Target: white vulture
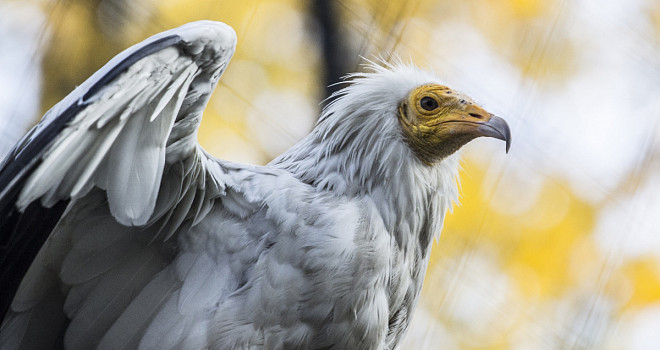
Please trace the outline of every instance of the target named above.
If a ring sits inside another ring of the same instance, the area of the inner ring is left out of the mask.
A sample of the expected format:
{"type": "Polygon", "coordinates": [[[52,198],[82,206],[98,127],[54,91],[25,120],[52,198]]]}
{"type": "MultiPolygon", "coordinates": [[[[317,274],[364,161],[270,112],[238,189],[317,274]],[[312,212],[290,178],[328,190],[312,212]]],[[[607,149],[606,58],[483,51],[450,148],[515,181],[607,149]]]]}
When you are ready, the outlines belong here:
{"type": "Polygon", "coordinates": [[[205,107],[236,46],[235,32],[222,22],[200,21],[158,34],[118,55],[54,107],[12,150],[0,167],[0,273],[2,325],[0,331],[0,349],[396,349],[405,332],[418,299],[434,236],[439,235],[445,214],[457,197],[458,149],[477,136],[505,139],[507,151],[511,140],[508,124],[475,104],[470,98],[445,86],[434,75],[403,63],[372,65],[368,72],[351,74],[345,87],[334,96],[309,135],[266,166],[240,164],[213,158],[197,144],[197,130],[205,107]]]}

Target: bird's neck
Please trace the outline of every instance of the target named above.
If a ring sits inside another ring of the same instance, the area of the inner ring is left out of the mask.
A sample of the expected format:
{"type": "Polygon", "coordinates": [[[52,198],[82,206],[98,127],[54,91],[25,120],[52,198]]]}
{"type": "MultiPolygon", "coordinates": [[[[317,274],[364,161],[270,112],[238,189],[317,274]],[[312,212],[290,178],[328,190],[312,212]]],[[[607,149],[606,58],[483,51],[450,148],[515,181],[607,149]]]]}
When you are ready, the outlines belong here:
{"type": "Polygon", "coordinates": [[[319,191],[330,192],[334,195],[371,201],[380,214],[389,234],[393,237],[399,251],[407,255],[426,255],[434,236],[438,238],[445,213],[457,199],[457,174],[459,166],[458,154],[450,156],[433,166],[428,166],[420,162],[397,134],[389,135],[375,131],[368,135],[368,128],[362,128],[359,133],[340,132],[336,134],[346,135],[344,139],[336,139],[317,129],[288,151],[271,163],[272,166],[289,171],[302,181],[311,185],[319,191]]]}
{"type": "Polygon", "coordinates": [[[383,221],[390,243],[387,290],[389,303],[388,332],[387,343],[394,346],[405,333],[420,293],[429,258],[433,238],[439,236],[445,214],[457,197],[457,174],[459,166],[458,155],[451,155],[433,166],[426,165],[418,160],[392,125],[386,125],[383,129],[365,122],[361,125],[351,125],[335,120],[332,129],[317,126],[313,132],[287,152],[273,161],[270,165],[290,172],[300,180],[314,187],[320,192],[355,200],[375,208],[380,217],[368,218],[370,222],[383,221]]]}
{"type": "Polygon", "coordinates": [[[302,181],[311,185],[321,192],[357,200],[374,207],[381,217],[368,220],[381,220],[390,236],[389,273],[387,290],[389,295],[389,326],[387,342],[394,344],[405,332],[413,309],[418,299],[426,270],[433,238],[439,236],[445,214],[457,197],[458,156],[454,154],[432,167],[420,163],[408,148],[396,144],[397,140],[373,134],[370,142],[366,139],[360,140],[361,145],[355,146],[356,140],[349,140],[341,147],[322,144],[329,139],[313,133],[279,158],[273,161],[270,165],[289,171],[302,181]]]}

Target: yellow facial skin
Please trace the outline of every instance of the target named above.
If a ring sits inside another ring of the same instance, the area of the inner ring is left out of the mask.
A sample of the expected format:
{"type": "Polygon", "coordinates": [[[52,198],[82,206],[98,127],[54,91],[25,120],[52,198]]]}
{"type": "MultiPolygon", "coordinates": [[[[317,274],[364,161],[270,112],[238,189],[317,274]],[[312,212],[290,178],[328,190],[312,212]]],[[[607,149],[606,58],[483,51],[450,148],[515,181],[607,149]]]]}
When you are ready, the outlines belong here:
{"type": "Polygon", "coordinates": [[[455,152],[468,142],[479,136],[493,137],[506,141],[506,151],[510,148],[511,136],[508,126],[504,120],[493,115],[477,105],[469,98],[444,86],[436,84],[427,84],[419,87],[410,92],[407,99],[399,103],[399,120],[403,131],[404,137],[416,155],[424,164],[432,165],[455,152]]]}

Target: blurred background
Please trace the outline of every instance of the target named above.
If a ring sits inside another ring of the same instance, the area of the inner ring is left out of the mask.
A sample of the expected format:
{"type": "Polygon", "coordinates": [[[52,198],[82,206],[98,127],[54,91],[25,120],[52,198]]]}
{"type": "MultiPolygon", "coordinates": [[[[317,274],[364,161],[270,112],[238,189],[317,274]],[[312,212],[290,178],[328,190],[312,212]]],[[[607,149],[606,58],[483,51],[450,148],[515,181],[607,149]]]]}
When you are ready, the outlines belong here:
{"type": "Polygon", "coordinates": [[[514,139],[510,154],[505,155],[502,142],[480,138],[464,149],[461,202],[447,218],[444,231],[433,252],[420,303],[402,349],[660,349],[660,1],[654,0],[408,0],[267,1],[167,0],[0,0],[0,154],[4,154],[42,114],[118,52],[150,35],[194,20],[209,19],[227,22],[238,33],[238,50],[207,109],[199,137],[204,147],[216,157],[264,165],[310,131],[331,88],[325,88],[347,72],[361,69],[362,58],[389,57],[391,52],[438,73],[449,86],[461,90],[510,123],[514,139]]]}

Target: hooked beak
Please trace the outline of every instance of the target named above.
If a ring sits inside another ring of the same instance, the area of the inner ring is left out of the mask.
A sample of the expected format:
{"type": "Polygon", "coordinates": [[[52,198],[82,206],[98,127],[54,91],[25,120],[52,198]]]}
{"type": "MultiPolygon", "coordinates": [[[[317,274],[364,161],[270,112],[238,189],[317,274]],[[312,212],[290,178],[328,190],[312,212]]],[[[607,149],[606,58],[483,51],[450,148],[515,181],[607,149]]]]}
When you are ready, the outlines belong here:
{"type": "Polygon", "coordinates": [[[499,139],[505,141],[506,145],[506,154],[509,151],[511,143],[511,135],[509,127],[505,120],[497,116],[491,115],[487,121],[479,123],[479,125],[475,130],[480,134],[479,136],[491,137],[499,139]]]}
{"type": "Polygon", "coordinates": [[[505,120],[490,113],[475,104],[472,104],[467,107],[465,111],[467,115],[463,116],[460,121],[466,123],[466,128],[471,129],[471,133],[476,137],[491,137],[505,141],[506,145],[506,152],[508,153],[511,143],[511,135],[509,127],[505,120]]]}

